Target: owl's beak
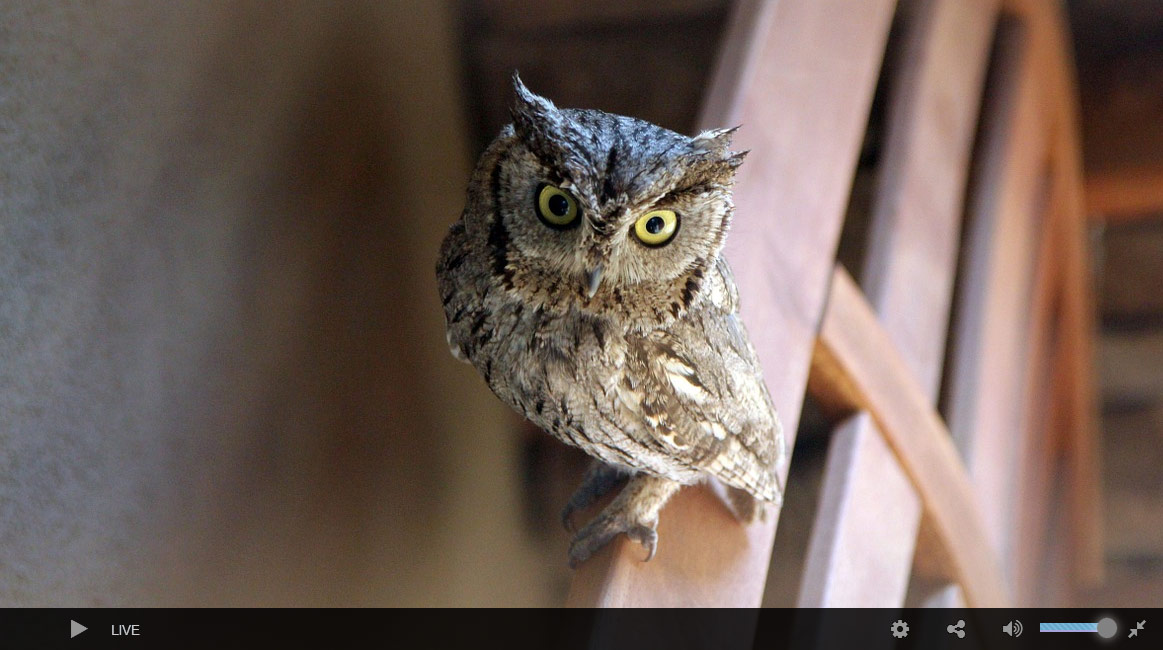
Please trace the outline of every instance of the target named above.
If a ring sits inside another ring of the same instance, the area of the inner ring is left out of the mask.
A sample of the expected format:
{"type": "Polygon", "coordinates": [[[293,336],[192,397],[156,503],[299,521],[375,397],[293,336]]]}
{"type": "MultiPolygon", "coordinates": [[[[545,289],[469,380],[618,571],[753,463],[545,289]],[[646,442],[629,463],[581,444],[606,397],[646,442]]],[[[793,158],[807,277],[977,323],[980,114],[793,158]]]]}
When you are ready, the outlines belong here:
{"type": "Polygon", "coordinates": [[[595,295],[600,283],[603,272],[603,267],[599,264],[587,273],[587,294],[590,299],[595,295]]]}

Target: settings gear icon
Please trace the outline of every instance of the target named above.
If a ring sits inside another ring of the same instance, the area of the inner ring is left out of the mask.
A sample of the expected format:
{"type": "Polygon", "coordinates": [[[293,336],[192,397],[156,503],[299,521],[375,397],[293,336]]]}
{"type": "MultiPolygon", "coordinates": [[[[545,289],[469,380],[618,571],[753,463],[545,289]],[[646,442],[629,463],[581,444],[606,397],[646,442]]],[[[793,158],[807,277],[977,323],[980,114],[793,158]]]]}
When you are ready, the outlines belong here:
{"type": "Polygon", "coordinates": [[[908,636],[909,630],[908,624],[902,620],[898,620],[893,623],[890,629],[894,638],[903,638],[908,636]]]}

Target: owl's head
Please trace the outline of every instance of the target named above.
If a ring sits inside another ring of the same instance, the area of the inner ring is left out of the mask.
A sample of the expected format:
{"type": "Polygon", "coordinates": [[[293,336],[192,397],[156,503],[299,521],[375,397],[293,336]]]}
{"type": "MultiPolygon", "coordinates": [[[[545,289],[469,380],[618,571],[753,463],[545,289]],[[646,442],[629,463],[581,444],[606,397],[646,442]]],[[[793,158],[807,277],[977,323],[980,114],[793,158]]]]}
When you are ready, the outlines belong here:
{"type": "Polygon", "coordinates": [[[515,74],[512,121],[486,153],[477,171],[484,210],[490,244],[498,249],[497,271],[519,274],[526,290],[570,300],[582,308],[616,292],[620,301],[640,295],[653,301],[691,286],[690,276],[702,277],[721,252],[732,212],[731,189],[744,154],[729,151],[732,129],[709,131],[691,138],[637,119],[591,110],[563,109],[529,91],[515,74]]]}

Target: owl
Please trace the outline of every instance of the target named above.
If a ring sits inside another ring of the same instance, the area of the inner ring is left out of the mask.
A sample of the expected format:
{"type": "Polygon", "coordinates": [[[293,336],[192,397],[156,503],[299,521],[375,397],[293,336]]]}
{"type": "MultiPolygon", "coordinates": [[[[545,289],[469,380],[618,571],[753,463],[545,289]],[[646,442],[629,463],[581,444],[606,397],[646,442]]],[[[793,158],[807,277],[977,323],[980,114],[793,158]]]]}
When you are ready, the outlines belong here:
{"type": "Polygon", "coordinates": [[[764,382],[757,356],[738,317],[739,294],[722,250],[732,215],[734,175],[746,154],[729,150],[733,129],[712,130],[690,138],[638,119],[593,110],[563,109],[530,91],[515,74],[512,121],[485,150],[470,179],[465,209],[442,243],[436,270],[452,355],[473,365],[497,397],[556,438],[591,455],[595,462],[562,512],[563,523],[573,533],[568,559],[574,568],[620,533],[643,545],[648,561],[658,547],[657,525],[661,508],[681,487],[713,477],[726,486],[727,504],[742,521],[754,520],[783,497],[777,471],[787,456],[780,423],[764,382]],[[621,492],[593,520],[575,532],[573,515],[622,484],[621,492]]]}

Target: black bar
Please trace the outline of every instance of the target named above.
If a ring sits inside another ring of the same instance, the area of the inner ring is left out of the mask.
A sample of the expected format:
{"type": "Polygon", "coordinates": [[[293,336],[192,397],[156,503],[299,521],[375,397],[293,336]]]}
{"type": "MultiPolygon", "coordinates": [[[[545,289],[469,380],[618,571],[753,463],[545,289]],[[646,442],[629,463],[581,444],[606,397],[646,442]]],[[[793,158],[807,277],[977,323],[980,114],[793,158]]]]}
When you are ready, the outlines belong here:
{"type": "Polygon", "coordinates": [[[646,650],[650,648],[737,650],[781,648],[887,650],[1073,649],[1078,648],[1147,650],[1163,643],[1163,617],[1158,609],[969,609],[699,610],[547,610],[246,609],[0,609],[0,648],[373,648],[489,648],[553,650],[646,650]],[[1040,622],[1094,622],[1111,618],[1118,630],[1107,640],[1094,633],[1039,633],[1040,622]],[[88,628],[70,639],[72,620],[88,628]],[[1128,636],[1139,620],[1147,623],[1135,637],[1128,636]],[[957,636],[957,621],[964,621],[964,637],[957,636]],[[1021,628],[1020,636],[1002,631],[1008,623],[1011,633],[1021,628]]]}

